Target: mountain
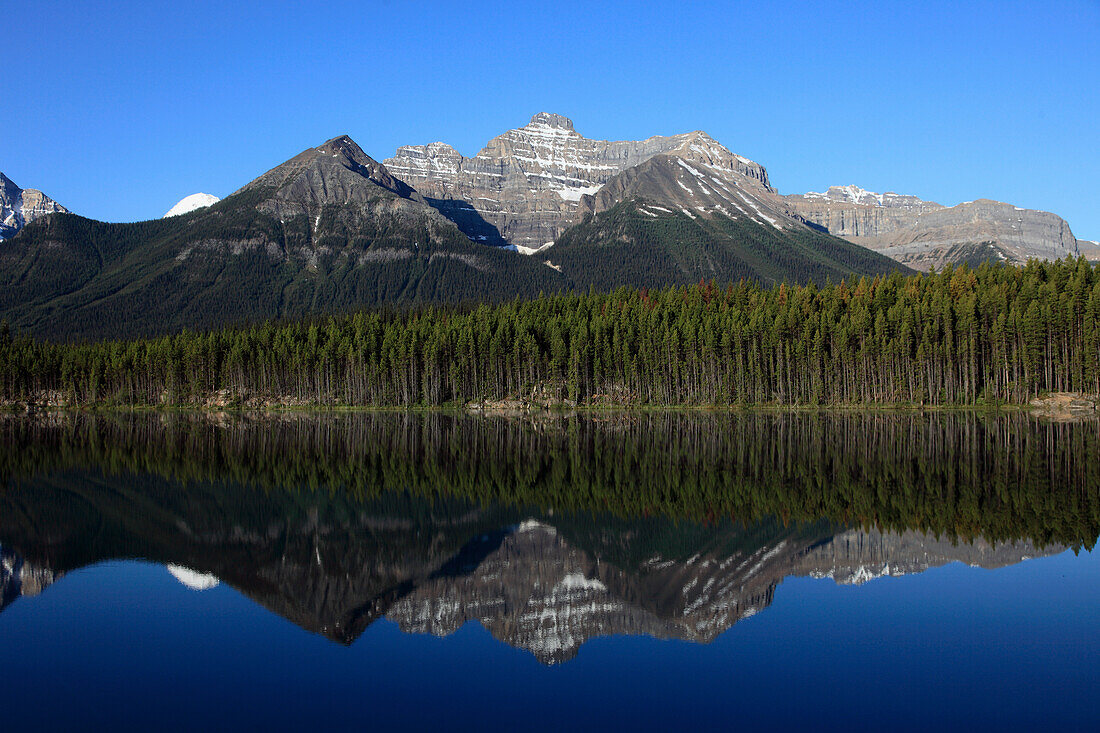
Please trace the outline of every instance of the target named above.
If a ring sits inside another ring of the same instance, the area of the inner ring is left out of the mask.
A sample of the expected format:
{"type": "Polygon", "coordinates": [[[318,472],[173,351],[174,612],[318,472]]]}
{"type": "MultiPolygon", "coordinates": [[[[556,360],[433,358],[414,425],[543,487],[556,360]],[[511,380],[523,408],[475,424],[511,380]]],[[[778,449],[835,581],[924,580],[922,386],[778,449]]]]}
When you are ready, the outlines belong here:
{"type": "Polygon", "coordinates": [[[497,300],[575,289],[681,285],[712,279],[721,284],[747,278],[765,283],[837,280],[904,269],[883,256],[827,234],[797,215],[771,185],[765,167],[733,152],[702,131],[630,141],[590,140],[578,134],[569,118],[540,112],[525,127],[499,135],[469,160],[444,143],[403,147],[384,164],[372,159],[347,136],[336,137],[273,168],[222,201],[202,194],[187,197],[160,220],[115,225],[59,214],[34,221],[0,250],[0,318],[41,337],[65,340],[144,335],[371,306],[497,300]]]}
{"type": "Polygon", "coordinates": [[[884,256],[823,233],[790,216],[764,178],[745,176],[733,155],[717,144],[709,148],[693,145],[686,150],[657,155],[609,180],[596,194],[584,196],[578,205],[584,220],[561,235],[552,249],[540,251],[539,257],[547,256],[579,285],[606,289],[622,285],[655,286],[714,279],[719,283],[751,278],[766,283],[839,280],[861,275],[884,274],[902,268],[884,256]]]}
{"type": "Polygon", "coordinates": [[[204,193],[197,193],[185,197],[175,204],[162,218],[166,218],[189,213],[198,209],[205,208],[216,203],[220,200],[218,197],[204,193]]]}
{"type": "Polygon", "coordinates": [[[703,131],[631,141],[590,140],[577,133],[571,120],[558,114],[539,113],[525,126],[494,138],[473,158],[465,158],[445,143],[402,147],[385,165],[424,194],[427,200],[475,241],[513,248],[558,269],[578,287],[658,286],[698,282],[702,278],[726,282],[743,278],[770,282],[836,279],[898,270],[895,262],[820,232],[788,214],[786,205],[771,186],[764,167],[727,149],[703,131]]]}
{"type": "Polygon", "coordinates": [[[127,224],[111,224],[60,214],[34,222],[0,249],[0,316],[18,327],[49,338],[74,339],[127,336],[385,304],[501,299],[564,288],[562,275],[536,261],[474,244],[417,193],[365,153],[345,135],[298,154],[212,206],[165,219],[127,224]]]}
{"type": "MultiPolygon", "coordinates": [[[[573,223],[581,196],[594,193],[620,173],[659,154],[696,148],[712,149],[720,146],[703,131],[667,136],[654,136],[641,141],[608,141],[588,139],[577,133],[571,120],[561,115],[543,112],[534,115],[528,125],[506,132],[490,141],[474,158],[465,158],[451,146],[441,142],[400,147],[394,156],[384,161],[388,169],[422,193],[435,206],[472,238],[491,245],[509,245],[527,250],[537,249],[558,238],[573,223]]],[[[765,187],[769,187],[766,170],[752,161],[726,152],[733,164],[744,176],[758,180],[765,187]]]]}
{"type": "Polygon", "coordinates": [[[68,210],[36,189],[22,189],[0,172],[0,241],[13,237],[27,224],[51,213],[67,213],[68,210]]]}
{"type": "Polygon", "coordinates": [[[964,203],[949,208],[911,196],[892,193],[877,194],[855,186],[832,186],[825,192],[784,196],[790,213],[849,241],[875,250],[918,270],[940,269],[949,264],[966,263],[972,265],[988,260],[1021,264],[1032,258],[1056,259],[1078,255],[1081,251],[1067,223],[1055,214],[984,199],[964,203]]]}

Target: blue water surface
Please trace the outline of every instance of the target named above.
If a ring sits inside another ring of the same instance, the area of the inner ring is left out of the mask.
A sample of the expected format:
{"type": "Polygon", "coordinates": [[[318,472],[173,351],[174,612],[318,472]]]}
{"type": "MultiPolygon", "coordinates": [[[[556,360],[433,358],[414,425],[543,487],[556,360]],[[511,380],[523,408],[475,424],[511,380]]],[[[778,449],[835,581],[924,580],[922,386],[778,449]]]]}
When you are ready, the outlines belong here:
{"type": "Polygon", "coordinates": [[[375,728],[493,730],[804,728],[881,730],[1098,730],[1100,706],[1095,696],[1100,665],[1100,558],[1097,553],[1069,551],[992,571],[954,563],[913,575],[842,587],[827,579],[789,578],[778,587],[773,604],[705,645],[640,637],[600,637],[587,642],[573,661],[546,667],[528,653],[502,644],[475,622],[446,637],[402,633],[392,621],[378,620],[348,647],[312,634],[253,603],[225,584],[199,593],[179,584],[162,566],[138,562],[108,562],[72,572],[37,596],[19,599],[0,616],[0,706],[5,730],[128,729],[354,729],[375,728]]]}

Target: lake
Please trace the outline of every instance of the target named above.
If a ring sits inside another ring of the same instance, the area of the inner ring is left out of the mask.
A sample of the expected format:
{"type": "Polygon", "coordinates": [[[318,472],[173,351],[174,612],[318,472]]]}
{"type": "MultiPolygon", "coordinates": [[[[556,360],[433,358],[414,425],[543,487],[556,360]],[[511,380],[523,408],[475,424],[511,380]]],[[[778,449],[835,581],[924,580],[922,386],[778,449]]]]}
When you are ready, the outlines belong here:
{"type": "Polygon", "coordinates": [[[513,415],[425,413],[54,413],[0,416],[0,696],[5,730],[123,727],[190,730],[199,728],[692,729],[756,728],[1097,730],[1100,711],[1094,699],[1100,656],[1100,426],[1096,421],[1051,422],[1020,412],[717,412],[694,411],[513,415]]]}

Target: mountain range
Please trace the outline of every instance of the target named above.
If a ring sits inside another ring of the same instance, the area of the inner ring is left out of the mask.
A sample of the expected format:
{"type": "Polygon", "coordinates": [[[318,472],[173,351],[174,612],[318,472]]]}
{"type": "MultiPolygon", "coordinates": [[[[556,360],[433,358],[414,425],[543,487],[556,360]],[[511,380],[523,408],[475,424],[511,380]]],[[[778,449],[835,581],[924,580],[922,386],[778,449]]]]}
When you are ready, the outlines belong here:
{"type": "Polygon", "coordinates": [[[1021,264],[1032,258],[1051,260],[1093,253],[1087,242],[1078,242],[1064,220],[1052,213],[1027,209],[986,199],[965,202],[950,208],[914,197],[891,193],[879,194],[853,186],[832,186],[825,192],[784,196],[792,213],[847,240],[871,248],[918,270],[941,269],[947,265],[965,263],[974,266],[988,260],[1021,264]]]}
{"type": "Polygon", "coordinates": [[[861,584],[877,578],[917,573],[952,562],[993,569],[1064,550],[1061,546],[1038,547],[1029,540],[992,544],[980,538],[964,543],[917,533],[763,523],[745,528],[726,522],[710,527],[662,519],[614,520],[604,517],[530,515],[522,510],[472,506],[439,498],[430,505],[398,498],[357,506],[315,499],[307,506],[247,489],[228,490],[209,484],[182,486],[171,482],[105,477],[83,482],[67,476],[13,488],[0,499],[0,611],[22,597],[35,596],[76,569],[112,560],[136,557],[163,564],[186,587],[202,591],[224,582],[258,604],[308,630],[341,644],[351,644],[374,622],[385,617],[406,632],[447,636],[469,622],[478,622],[501,642],[527,651],[545,665],[570,661],[589,639],[610,635],[638,635],[707,643],[737,623],[768,608],[781,581],[792,576],[827,578],[841,584],[861,584]]]}
{"type": "Polygon", "coordinates": [[[140,335],[367,306],[495,300],[576,289],[685,284],[701,280],[822,281],[988,260],[1022,262],[1032,257],[1052,259],[1100,249],[1078,241],[1058,216],[983,200],[948,208],[910,196],[871,193],[850,185],[802,195],[779,195],[763,166],[729,150],[702,131],[627,142],[583,138],[565,116],[540,112],[526,125],[495,137],[471,159],[443,142],[400,147],[393,157],[378,163],[344,135],[307,149],[220,201],[207,194],[189,195],[160,220],[112,225],[75,216],[37,192],[4,189],[7,240],[0,249],[0,315],[18,328],[56,340],[140,335]]]}

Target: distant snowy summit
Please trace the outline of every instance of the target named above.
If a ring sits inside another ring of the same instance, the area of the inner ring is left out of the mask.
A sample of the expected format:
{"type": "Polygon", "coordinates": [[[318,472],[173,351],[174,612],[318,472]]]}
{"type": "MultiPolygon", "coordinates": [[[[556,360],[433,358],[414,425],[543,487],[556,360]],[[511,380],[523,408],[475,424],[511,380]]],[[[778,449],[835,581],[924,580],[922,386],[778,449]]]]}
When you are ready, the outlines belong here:
{"type": "Polygon", "coordinates": [[[210,206],[219,201],[219,197],[204,193],[195,193],[184,198],[171,208],[162,218],[166,218],[185,214],[203,208],[210,206]]]}

